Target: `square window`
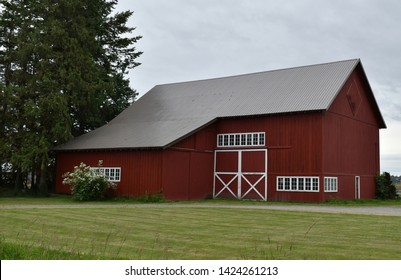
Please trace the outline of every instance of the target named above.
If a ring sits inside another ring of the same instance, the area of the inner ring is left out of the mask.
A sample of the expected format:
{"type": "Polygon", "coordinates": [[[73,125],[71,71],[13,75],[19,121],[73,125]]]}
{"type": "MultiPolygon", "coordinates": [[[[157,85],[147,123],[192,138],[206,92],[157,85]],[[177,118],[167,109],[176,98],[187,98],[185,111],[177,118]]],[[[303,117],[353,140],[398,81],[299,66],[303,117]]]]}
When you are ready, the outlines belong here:
{"type": "Polygon", "coordinates": [[[325,177],[324,181],[325,183],[325,184],[324,188],[325,192],[337,192],[338,190],[338,178],[336,177],[325,177]]]}

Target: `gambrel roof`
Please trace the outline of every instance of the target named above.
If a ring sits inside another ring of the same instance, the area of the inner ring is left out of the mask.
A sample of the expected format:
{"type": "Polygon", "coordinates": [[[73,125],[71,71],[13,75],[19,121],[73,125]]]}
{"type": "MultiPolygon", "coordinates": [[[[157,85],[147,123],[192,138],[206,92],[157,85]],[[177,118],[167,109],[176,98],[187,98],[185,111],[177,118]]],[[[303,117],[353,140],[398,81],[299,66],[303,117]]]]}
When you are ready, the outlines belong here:
{"type": "MultiPolygon", "coordinates": [[[[58,150],[124,149],[129,148],[164,148],[191,134],[219,118],[310,111],[323,111],[328,109],[354,69],[361,64],[359,59],[350,60],[264,72],[220,78],[178,83],[160,85],[156,86],[107,124],[56,148],[58,150]]],[[[377,108],[380,127],[386,126],[372,94],[373,100],[377,108]]]]}

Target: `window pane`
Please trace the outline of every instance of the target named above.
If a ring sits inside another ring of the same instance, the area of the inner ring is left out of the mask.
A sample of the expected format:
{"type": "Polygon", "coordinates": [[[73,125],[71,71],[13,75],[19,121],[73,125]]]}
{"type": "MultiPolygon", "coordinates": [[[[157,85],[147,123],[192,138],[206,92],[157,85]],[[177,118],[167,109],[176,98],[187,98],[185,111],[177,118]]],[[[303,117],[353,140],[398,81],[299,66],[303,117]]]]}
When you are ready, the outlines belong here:
{"type": "Polygon", "coordinates": [[[291,190],[297,190],[297,178],[291,178],[291,190]]]}
{"type": "Polygon", "coordinates": [[[253,134],[253,145],[256,145],[254,146],[258,145],[258,134],[253,134]]]}
{"type": "Polygon", "coordinates": [[[314,191],[318,191],[318,187],[319,183],[317,182],[319,182],[318,178],[312,178],[313,187],[312,185],[312,187],[314,191]]]}
{"type": "Polygon", "coordinates": [[[282,177],[278,177],[277,180],[278,180],[277,183],[277,189],[279,190],[283,190],[283,178],[282,177]]]}
{"type": "Polygon", "coordinates": [[[222,146],[223,144],[223,135],[218,135],[218,146],[222,146]]]}
{"type": "Polygon", "coordinates": [[[241,145],[244,146],[246,145],[246,134],[241,134],[241,145]]]}
{"type": "Polygon", "coordinates": [[[310,191],[311,189],[311,178],[305,178],[305,189],[306,191],[310,191]]]}
{"type": "Polygon", "coordinates": [[[239,146],[240,144],[240,135],[239,134],[235,134],[235,146],[239,146]]]}
{"type": "Polygon", "coordinates": [[[234,144],[234,135],[232,134],[228,136],[230,136],[230,144],[228,145],[233,146],[234,144]]]}
{"type": "Polygon", "coordinates": [[[290,178],[285,178],[285,187],[284,185],[285,189],[286,190],[290,190],[290,178]]]}
{"type": "Polygon", "coordinates": [[[250,146],[252,145],[252,134],[247,134],[247,145],[250,146]]]}
{"type": "Polygon", "coordinates": [[[304,178],[299,178],[298,181],[298,190],[303,191],[304,189],[304,178]]]}
{"type": "Polygon", "coordinates": [[[120,169],[118,169],[120,168],[116,169],[116,178],[114,178],[118,181],[120,181],[120,169]]]}
{"type": "Polygon", "coordinates": [[[264,135],[265,137],[264,133],[260,133],[259,136],[259,145],[264,146],[265,144],[265,140],[264,137],[265,139],[264,135]]]}
{"type": "Polygon", "coordinates": [[[229,136],[228,135],[224,135],[224,141],[223,146],[228,146],[229,144],[228,139],[229,141],[229,136]]]}

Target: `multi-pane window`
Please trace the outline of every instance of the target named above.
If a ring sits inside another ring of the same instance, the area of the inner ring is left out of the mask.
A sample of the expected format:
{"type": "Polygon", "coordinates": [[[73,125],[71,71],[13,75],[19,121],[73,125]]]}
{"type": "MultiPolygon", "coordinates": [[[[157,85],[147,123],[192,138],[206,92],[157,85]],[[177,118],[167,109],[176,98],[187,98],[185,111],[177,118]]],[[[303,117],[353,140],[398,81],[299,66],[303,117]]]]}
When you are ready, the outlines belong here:
{"type": "Polygon", "coordinates": [[[119,167],[94,167],[92,168],[91,168],[95,173],[102,174],[105,178],[107,180],[113,182],[119,182],[121,179],[121,168],[119,167]]]}
{"type": "Polygon", "coordinates": [[[319,192],[319,177],[303,177],[283,176],[279,176],[278,175],[276,184],[277,183],[276,187],[277,191],[289,191],[310,192],[319,192]]]}
{"type": "Polygon", "coordinates": [[[324,180],[324,191],[327,192],[338,192],[338,181],[337,177],[325,177],[324,180]]]}
{"type": "Polygon", "coordinates": [[[265,133],[263,132],[258,132],[254,133],[242,133],[222,134],[218,134],[217,137],[217,146],[220,147],[229,147],[250,146],[265,146],[265,133]]]}

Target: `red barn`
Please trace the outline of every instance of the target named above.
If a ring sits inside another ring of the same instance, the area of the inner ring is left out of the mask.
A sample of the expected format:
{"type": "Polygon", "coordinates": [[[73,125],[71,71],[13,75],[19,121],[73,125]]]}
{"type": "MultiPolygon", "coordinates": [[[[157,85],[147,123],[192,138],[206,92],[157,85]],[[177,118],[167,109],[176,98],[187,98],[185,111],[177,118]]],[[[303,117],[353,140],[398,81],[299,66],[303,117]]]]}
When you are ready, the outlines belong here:
{"type": "Polygon", "coordinates": [[[228,77],[156,86],[136,102],[107,124],[57,148],[56,193],[69,193],[69,187],[62,184],[62,174],[71,170],[81,162],[96,167],[100,160],[106,178],[118,182],[117,196],[137,196],[160,193],[167,199],[176,200],[200,199],[207,197],[293,201],[322,201],[333,198],[346,199],[364,199],[373,198],[375,194],[375,175],[379,173],[379,129],[386,127],[361,63],[359,59],[228,77]]]}

